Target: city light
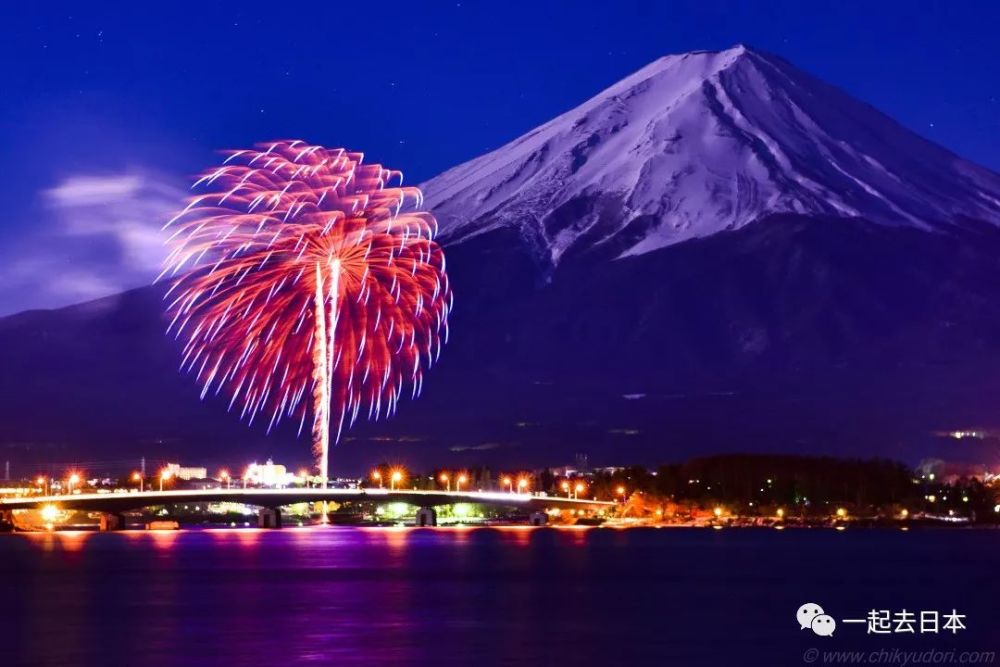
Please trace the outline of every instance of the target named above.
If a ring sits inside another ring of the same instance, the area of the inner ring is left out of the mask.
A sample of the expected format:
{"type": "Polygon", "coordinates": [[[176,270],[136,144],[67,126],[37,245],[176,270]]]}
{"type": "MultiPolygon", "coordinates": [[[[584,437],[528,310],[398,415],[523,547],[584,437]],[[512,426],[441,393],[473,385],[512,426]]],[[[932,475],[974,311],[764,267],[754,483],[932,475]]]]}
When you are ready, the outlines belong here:
{"type": "Polygon", "coordinates": [[[446,486],[447,490],[450,492],[451,489],[450,484],[450,477],[446,472],[442,472],[439,477],[439,481],[446,486]]]}
{"type": "Polygon", "coordinates": [[[80,477],[77,473],[73,473],[68,476],[67,490],[67,494],[72,494],[73,486],[80,482],[80,477]]]}
{"type": "Polygon", "coordinates": [[[564,480],[560,485],[562,490],[566,493],[568,499],[570,496],[570,490],[571,486],[568,480],[564,480]]]}
{"type": "Polygon", "coordinates": [[[456,480],[456,491],[461,491],[461,487],[468,481],[468,476],[464,473],[460,473],[456,480]]]}
{"type": "Polygon", "coordinates": [[[776,516],[780,519],[784,518],[785,512],[783,508],[778,508],[776,512],[776,516]]]}
{"type": "Polygon", "coordinates": [[[907,518],[909,513],[907,509],[903,508],[900,513],[900,517],[904,519],[906,519],[907,518]]]}
{"type": "Polygon", "coordinates": [[[138,482],[139,486],[139,491],[142,492],[144,491],[144,478],[140,472],[137,471],[132,474],[131,478],[133,482],[138,482]]]}
{"type": "Polygon", "coordinates": [[[845,508],[841,507],[836,509],[836,516],[839,518],[844,518],[847,516],[847,512],[845,508]]]}
{"type": "Polygon", "coordinates": [[[44,493],[44,495],[49,495],[48,482],[47,478],[44,476],[40,476],[36,479],[36,483],[40,488],[40,492],[44,493]]]}
{"type": "Polygon", "coordinates": [[[224,469],[219,472],[220,479],[226,483],[227,489],[231,489],[231,476],[227,470],[224,469]]]}
{"type": "Polygon", "coordinates": [[[504,476],[502,479],[502,485],[507,487],[509,492],[513,493],[513,479],[509,476],[504,476]]]}
{"type": "Polygon", "coordinates": [[[391,481],[391,490],[394,490],[397,484],[403,480],[403,474],[399,469],[392,471],[390,479],[391,481]]]}
{"type": "Polygon", "coordinates": [[[373,481],[378,482],[379,488],[383,488],[383,480],[382,475],[380,471],[376,469],[371,473],[371,477],[373,481]]]}
{"type": "Polygon", "coordinates": [[[47,523],[52,523],[59,517],[59,509],[54,505],[48,504],[43,507],[42,508],[40,513],[43,520],[47,523]]]}
{"type": "Polygon", "coordinates": [[[621,500],[623,504],[625,502],[626,490],[624,486],[620,485],[619,485],[616,490],[616,494],[621,497],[621,500]]]}
{"type": "Polygon", "coordinates": [[[525,492],[528,486],[528,480],[523,477],[518,480],[518,485],[517,483],[518,488],[521,493],[525,492]]]}
{"type": "Polygon", "coordinates": [[[586,488],[585,484],[582,482],[577,482],[574,487],[574,499],[578,498],[580,494],[584,492],[586,488]]]}
{"type": "Polygon", "coordinates": [[[171,474],[169,470],[163,469],[159,476],[159,489],[162,493],[163,490],[164,482],[171,478],[171,474]]]}
{"type": "Polygon", "coordinates": [[[723,512],[723,508],[718,506],[714,508],[713,512],[716,518],[718,518],[722,516],[723,512]]]}

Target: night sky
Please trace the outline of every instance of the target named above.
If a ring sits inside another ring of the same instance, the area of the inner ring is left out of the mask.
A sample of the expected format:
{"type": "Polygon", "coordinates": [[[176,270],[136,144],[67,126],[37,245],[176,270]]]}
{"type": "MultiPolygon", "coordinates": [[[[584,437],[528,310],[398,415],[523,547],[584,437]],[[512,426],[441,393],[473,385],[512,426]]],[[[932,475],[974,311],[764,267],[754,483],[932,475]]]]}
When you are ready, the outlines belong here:
{"type": "Polygon", "coordinates": [[[1000,171],[1000,40],[996,40],[1000,4],[983,2],[628,2],[463,2],[112,3],[20,3],[0,10],[0,132],[4,242],[0,248],[0,314],[81,301],[147,283],[161,257],[158,227],[183,194],[189,175],[214,162],[213,150],[288,136],[365,151],[369,158],[403,170],[412,184],[498,146],[575,105],[661,55],[699,49],[723,49],[739,42],[773,53],[867,101],[923,135],[974,161],[1000,171]]]}

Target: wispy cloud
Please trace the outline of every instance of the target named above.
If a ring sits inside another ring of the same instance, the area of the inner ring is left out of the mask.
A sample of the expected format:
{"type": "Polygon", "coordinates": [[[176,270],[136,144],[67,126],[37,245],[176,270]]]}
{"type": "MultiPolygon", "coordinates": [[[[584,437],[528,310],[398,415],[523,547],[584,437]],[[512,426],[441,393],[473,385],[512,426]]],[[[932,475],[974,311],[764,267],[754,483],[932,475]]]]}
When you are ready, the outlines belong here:
{"type": "Polygon", "coordinates": [[[167,179],[148,172],[135,172],[96,175],[90,174],[74,175],[41,192],[41,219],[31,232],[0,253],[0,315],[30,308],[52,308],[97,298],[149,283],[156,274],[164,255],[160,227],[182,200],[185,192],[167,179]]]}

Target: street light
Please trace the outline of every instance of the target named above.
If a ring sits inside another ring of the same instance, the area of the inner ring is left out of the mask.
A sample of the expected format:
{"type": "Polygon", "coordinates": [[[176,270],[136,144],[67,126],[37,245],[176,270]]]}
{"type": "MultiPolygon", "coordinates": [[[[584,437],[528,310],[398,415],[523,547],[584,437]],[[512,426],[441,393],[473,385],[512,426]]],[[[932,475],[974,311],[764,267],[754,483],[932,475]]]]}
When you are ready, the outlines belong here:
{"type": "Polygon", "coordinates": [[[716,518],[720,518],[722,516],[723,512],[723,508],[718,506],[714,508],[713,512],[716,518]]]}
{"type": "Polygon", "coordinates": [[[137,471],[132,473],[132,482],[139,482],[139,491],[142,492],[144,491],[144,480],[140,472],[137,471]]]}
{"type": "Polygon", "coordinates": [[[460,491],[462,485],[466,483],[468,479],[467,475],[464,473],[460,473],[456,480],[456,491],[460,491]]]}
{"type": "Polygon", "coordinates": [[[566,494],[568,499],[570,496],[570,490],[571,486],[568,480],[564,480],[561,484],[561,488],[566,494]]]}
{"type": "Polygon", "coordinates": [[[440,482],[446,486],[448,491],[450,492],[450,476],[446,472],[442,472],[439,477],[440,482]]]}
{"type": "Polygon", "coordinates": [[[79,474],[73,473],[68,477],[67,493],[71,495],[72,493],[72,489],[73,485],[79,483],[80,479],[79,474]]]}
{"type": "Polygon", "coordinates": [[[298,474],[298,475],[302,482],[303,486],[309,486],[309,477],[307,469],[301,469],[298,474]]]}
{"type": "Polygon", "coordinates": [[[518,481],[517,485],[520,493],[524,493],[528,485],[528,480],[522,477],[518,481]]]}
{"type": "Polygon", "coordinates": [[[383,488],[383,479],[382,475],[380,471],[376,469],[371,474],[371,478],[379,484],[379,488],[383,488]]]}
{"type": "Polygon", "coordinates": [[[47,482],[47,478],[43,476],[39,476],[36,480],[36,484],[40,487],[44,495],[49,495],[47,482]]]}
{"type": "Polygon", "coordinates": [[[171,479],[171,474],[168,470],[164,469],[161,473],[159,477],[159,489],[162,493],[163,489],[163,485],[165,481],[171,479]]]}
{"type": "Polygon", "coordinates": [[[508,487],[508,491],[512,493],[513,491],[513,481],[510,476],[506,476],[502,478],[502,485],[508,487]]]}
{"type": "Polygon", "coordinates": [[[626,490],[624,486],[620,485],[619,485],[616,490],[618,496],[620,496],[622,500],[620,501],[624,504],[625,500],[626,490]]]}
{"type": "Polygon", "coordinates": [[[390,481],[391,481],[390,488],[392,490],[394,490],[397,483],[399,483],[403,478],[402,472],[398,470],[392,471],[390,481]]]}
{"type": "Polygon", "coordinates": [[[223,469],[220,473],[220,479],[226,483],[227,489],[231,489],[231,477],[227,470],[223,469]]]}
{"type": "Polygon", "coordinates": [[[581,482],[577,482],[574,487],[574,499],[578,498],[581,493],[586,489],[585,484],[581,482]]]}

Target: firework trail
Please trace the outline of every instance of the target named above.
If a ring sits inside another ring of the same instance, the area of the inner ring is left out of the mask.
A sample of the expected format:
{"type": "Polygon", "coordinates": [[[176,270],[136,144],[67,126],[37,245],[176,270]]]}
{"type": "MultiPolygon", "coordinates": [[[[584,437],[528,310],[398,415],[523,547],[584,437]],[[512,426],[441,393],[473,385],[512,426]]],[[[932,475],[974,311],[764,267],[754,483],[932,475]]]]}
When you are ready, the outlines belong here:
{"type": "Polygon", "coordinates": [[[448,335],[447,319],[452,303],[443,252],[433,238],[437,226],[432,214],[414,211],[423,204],[418,188],[389,186],[402,181],[402,173],[363,162],[363,154],[291,141],[281,141],[229,153],[222,166],[203,174],[193,187],[198,193],[179,214],[167,223],[170,251],[161,277],[173,280],[166,297],[170,332],[184,342],[182,369],[195,374],[205,396],[225,392],[251,424],[258,414],[269,420],[268,431],[284,418],[297,419],[300,433],[310,412],[314,447],[324,485],[328,476],[331,425],[334,440],[362,414],[375,419],[394,413],[405,386],[414,398],[421,391],[424,370],[435,362],[448,335]]]}

